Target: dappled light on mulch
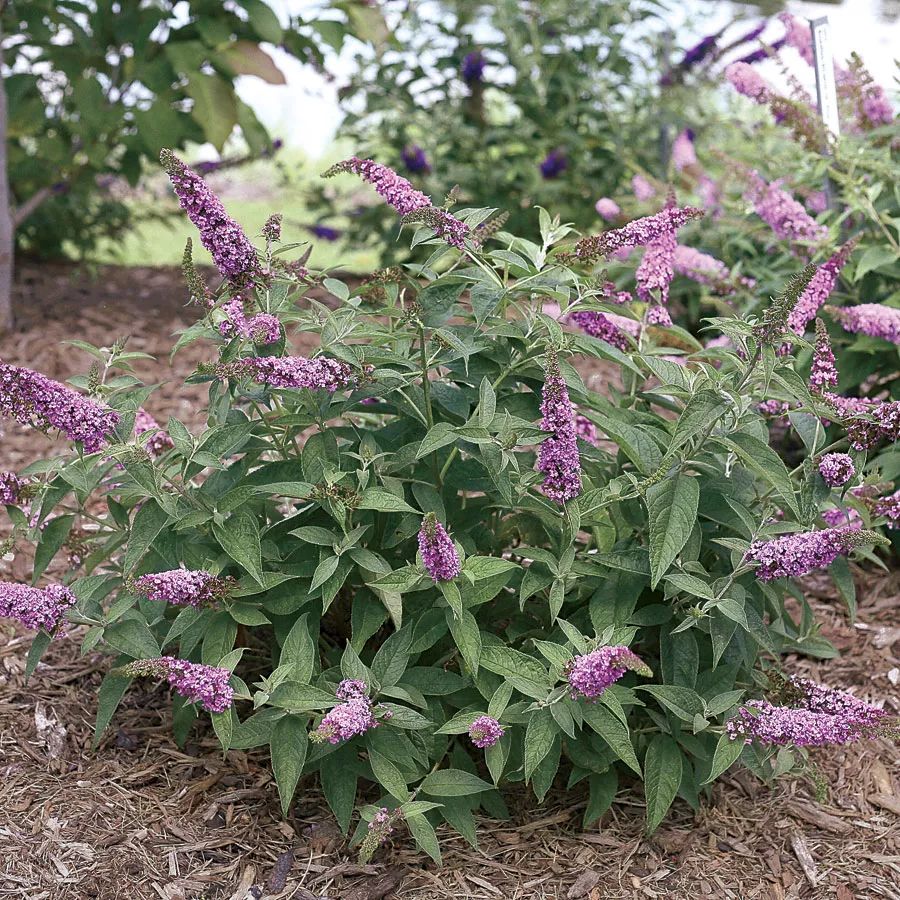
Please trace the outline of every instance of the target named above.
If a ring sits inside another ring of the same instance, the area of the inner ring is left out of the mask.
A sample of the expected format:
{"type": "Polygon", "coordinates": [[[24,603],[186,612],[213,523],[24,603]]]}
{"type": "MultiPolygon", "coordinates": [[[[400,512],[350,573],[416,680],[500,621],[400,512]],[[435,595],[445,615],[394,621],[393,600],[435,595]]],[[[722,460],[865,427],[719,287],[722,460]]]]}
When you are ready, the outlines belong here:
{"type": "MultiPolygon", "coordinates": [[[[0,634],[0,895],[28,900],[275,900],[380,900],[391,897],[424,900],[580,900],[628,898],[900,898],[900,751],[885,741],[812,754],[830,790],[824,803],[816,803],[813,779],[783,781],[771,790],[745,772],[727,776],[696,815],[680,800],[657,835],[644,837],[641,792],[624,785],[611,811],[585,833],[579,828],[585,800],[577,788],[567,796],[559,789],[540,807],[516,788],[505,791],[512,818],[507,822],[481,822],[477,850],[444,827],[441,832],[446,863],[441,870],[418,854],[401,830],[369,866],[359,866],[316,790],[301,785],[291,817],[282,821],[265,751],[221,753],[209,728],[195,729],[183,751],[172,741],[165,693],[138,686],[128,693],[97,752],[90,751],[97,688],[110,660],[100,654],[78,655],[78,641],[71,637],[55,641],[27,686],[23,676],[29,636],[3,621],[0,634]]],[[[177,271],[105,269],[89,280],[61,267],[42,267],[23,288],[27,302],[20,333],[0,340],[0,357],[60,379],[88,368],[83,353],[57,344],[74,336],[99,344],[130,332],[132,348],[165,358],[171,333],[191,320],[177,271]]],[[[900,715],[900,585],[897,574],[854,568],[861,608],[853,626],[824,575],[808,579],[809,593],[826,635],[843,654],[836,661],[787,660],[786,669],[869,697],[884,698],[889,712],[900,715]]],[[[173,381],[152,397],[147,407],[161,421],[174,414],[188,423],[198,390],[173,381]]],[[[0,447],[0,468],[17,468],[41,454],[45,438],[8,426],[0,447]]],[[[197,344],[176,359],[175,377],[182,378],[213,350],[197,344]]],[[[160,367],[139,366],[142,376],[160,378],[160,367]]]]}

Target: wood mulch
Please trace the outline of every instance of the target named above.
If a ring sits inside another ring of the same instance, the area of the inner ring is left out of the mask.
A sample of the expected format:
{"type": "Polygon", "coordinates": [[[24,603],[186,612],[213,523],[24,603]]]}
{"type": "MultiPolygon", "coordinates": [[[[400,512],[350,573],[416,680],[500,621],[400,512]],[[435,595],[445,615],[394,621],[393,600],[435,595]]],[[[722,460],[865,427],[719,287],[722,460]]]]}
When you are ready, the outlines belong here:
{"type": "MultiPolygon", "coordinates": [[[[640,789],[625,786],[600,824],[582,832],[583,793],[555,791],[541,807],[515,789],[507,792],[510,822],[481,821],[476,850],[445,828],[440,831],[446,864],[440,869],[417,853],[401,829],[369,866],[358,866],[311,781],[301,784],[292,814],[283,821],[265,752],[219,751],[209,730],[195,731],[183,752],[171,740],[165,692],[129,691],[98,751],[90,751],[97,688],[109,662],[99,653],[80,657],[77,632],[54,642],[27,686],[23,678],[29,635],[0,621],[0,897],[27,900],[397,900],[617,900],[621,898],[838,898],[900,898],[900,749],[882,740],[812,754],[830,790],[819,804],[811,780],[783,780],[770,789],[744,772],[725,776],[696,815],[680,800],[655,836],[644,836],[640,789]]],[[[33,366],[58,379],[86,368],[80,351],[56,348],[59,340],[76,337],[104,344],[123,329],[132,333],[134,348],[165,356],[171,333],[186,322],[177,274],[160,270],[103,270],[94,281],[46,266],[34,277],[22,332],[0,340],[0,358],[33,366]]],[[[890,712],[900,714],[900,581],[897,574],[853,569],[861,601],[856,625],[850,624],[825,575],[809,579],[808,591],[824,633],[843,654],[833,661],[789,660],[790,670],[885,701],[890,712]]],[[[9,427],[0,444],[0,468],[16,467],[40,454],[36,437],[9,427]]],[[[160,420],[172,413],[189,421],[193,396],[174,381],[153,398],[151,410],[160,420]]],[[[201,346],[176,359],[176,378],[186,375],[205,351],[201,346]]]]}

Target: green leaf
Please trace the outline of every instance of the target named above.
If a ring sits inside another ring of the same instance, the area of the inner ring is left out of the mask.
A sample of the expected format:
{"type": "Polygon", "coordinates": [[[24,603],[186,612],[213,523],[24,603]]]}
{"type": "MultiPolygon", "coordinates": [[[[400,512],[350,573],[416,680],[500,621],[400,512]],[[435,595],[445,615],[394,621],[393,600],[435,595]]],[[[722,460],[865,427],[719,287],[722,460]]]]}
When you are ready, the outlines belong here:
{"type": "Polygon", "coordinates": [[[223,750],[227,751],[230,747],[236,716],[233,708],[230,708],[220,713],[211,713],[211,718],[214,731],[222,746],[223,750]]]}
{"type": "Polygon", "coordinates": [[[326,799],[343,833],[347,834],[352,816],[357,789],[358,777],[356,766],[357,749],[347,744],[323,758],[320,764],[320,782],[326,799]]]}
{"type": "Polygon", "coordinates": [[[800,515],[789,474],[784,463],[775,451],[766,443],[751,435],[741,432],[735,432],[729,437],[715,437],[716,441],[734,451],[746,467],[769,482],[783,501],[796,516],[800,515]]]}
{"type": "Polygon", "coordinates": [[[629,735],[628,728],[605,707],[600,704],[584,704],[581,708],[582,715],[585,721],[610,747],[614,753],[640,776],[641,770],[629,735]]]}
{"type": "Polygon", "coordinates": [[[320,587],[333,575],[337,568],[340,560],[338,556],[327,556],[319,562],[313,576],[309,589],[311,593],[315,591],[320,587]]]}
{"type": "Polygon", "coordinates": [[[281,802],[282,814],[286,817],[299,779],[302,773],[308,751],[308,735],[305,719],[289,715],[279,720],[274,727],[270,744],[272,766],[281,802]]]}
{"type": "Polygon", "coordinates": [[[419,459],[427,455],[444,446],[454,443],[457,439],[456,429],[448,423],[444,422],[439,422],[430,429],[421,443],[416,454],[416,459],[419,459]]]}
{"type": "Polygon", "coordinates": [[[304,614],[295,622],[284,641],[279,659],[279,666],[290,666],[290,680],[305,684],[309,682],[314,672],[317,659],[316,647],[310,634],[307,622],[307,614],[304,614]]]}
{"type": "Polygon", "coordinates": [[[264,0],[240,0],[240,4],[247,12],[251,26],[261,40],[277,45],[281,43],[283,36],[283,32],[277,15],[264,0]]]}
{"type": "Polygon", "coordinates": [[[492,785],[475,775],[460,769],[442,769],[427,775],[420,785],[421,791],[432,796],[466,796],[493,789],[492,785]]]}
{"type": "Polygon", "coordinates": [[[551,687],[549,675],[544,666],[535,658],[516,650],[497,644],[483,644],[479,665],[491,672],[502,676],[518,690],[527,696],[542,700],[548,695],[551,687]]]}
{"type": "Polygon", "coordinates": [[[458,617],[449,612],[447,616],[448,625],[454,640],[461,653],[466,664],[473,675],[477,675],[478,671],[482,648],[481,632],[474,616],[467,610],[462,610],[462,614],[458,617]]]}
{"type": "Polygon", "coordinates": [[[897,251],[886,245],[877,244],[866,248],[856,265],[853,278],[854,282],[860,281],[867,273],[892,264],[898,259],[897,251]]]}
{"type": "Polygon", "coordinates": [[[679,718],[688,722],[693,722],[694,716],[703,714],[704,708],[703,701],[697,693],[690,688],[673,685],[639,685],[637,689],[649,693],[679,718]]]}
{"type": "Polygon", "coordinates": [[[533,713],[527,724],[524,745],[524,770],[526,782],[530,781],[535,770],[549,753],[553,746],[558,730],[549,709],[545,707],[533,713]]]}
{"type": "Polygon", "coordinates": [[[151,499],[146,501],[137,512],[134,517],[129,534],[128,543],[123,562],[123,571],[127,574],[133,571],[169,520],[169,516],[159,505],[156,501],[151,499]]]}
{"type": "Polygon", "coordinates": [[[115,649],[135,659],[154,658],[160,656],[160,649],[156,640],[146,623],[136,618],[122,618],[104,629],[103,639],[115,649]]]}
{"type": "Polygon", "coordinates": [[[188,76],[186,91],[193,101],[191,115],[203,129],[207,139],[220,153],[238,120],[236,96],[230,83],[220,76],[196,72],[192,72],[188,76]]]}
{"type": "Polygon", "coordinates": [[[256,581],[261,582],[263,578],[262,567],[259,524],[255,515],[247,509],[241,509],[222,524],[213,523],[213,532],[216,539],[231,559],[243,567],[256,581]]]}
{"type": "Polygon", "coordinates": [[[402,512],[418,514],[418,512],[403,499],[381,488],[368,488],[364,492],[357,508],[362,509],[386,512],[402,512]]]}
{"type": "Polygon", "coordinates": [[[709,390],[701,390],[690,398],[676,424],[675,430],[669,450],[674,451],[723,415],[728,411],[729,405],[723,397],[709,390]]]}
{"type": "Polygon", "coordinates": [[[35,550],[34,557],[32,584],[36,584],[40,577],[68,538],[75,518],[72,514],[58,517],[47,522],[41,531],[38,543],[35,550]]]}
{"type": "MultiPolygon", "coordinates": [[[[127,676],[115,671],[110,671],[105,675],[98,691],[98,705],[92,744],[92,748],[96,749],[104,732],[108,726],[122,698],[133,680],[127,676]]],[[[125,663],[128,659],[122,658],[116,662],[116,666],[125,663]]]]}
{"type": "Polygon", "coordinates": [[[647,809],[647,830],[649,834],[656,830],[674,800],[682,779],[683,757],[678,745],[670,736],[663,734],[656,734],[650,743],[644,761],[644,785],[647,809]]]}
{"type": "Polygon", "coordinates": [[[440,866],[442,862],[439,844],[435,831],[424,815],[417,815],[413,814],[405,818],[408,827],[418,847],[429,855],[440,866]]]}
{"type": "Polygon", "coordinates": [[[743,738],[733,739],[726,733],[722,733],[719,738],[714,754],[709,774],[702,784],[709,784],[730,768],[733,763],[740,757],[744,747],[743,738]]]}
{"type": "Polygon", "coordinates": [[[277,686],[272,692],[269,698],[269,704],[278,708],[286,709],[292,712],[300,712],[311,711],[330,707],[336,704],[336,699],[332,693],[311,685],[288,681],[277,686]]]}
{"type": "Polygon", "coordinates": [[[372,768],[375,778],[381,786],[402,803],[407,801],[411,796],[406,782],[399,768],[390,760],[370,745],[368,751],[369,762],[372,768]]]}
{"type": "Polygon", "coordinates": [[[33,638],[27,656],[24,677],[26,683],[34,672],[43,654],[52,641],[52,637],[46,631],[39,631],[33,638]]]}
{"type": "Polygon", "coordinates": [[[649,532],[651,587],[655,588],[688,541],[696,521],[700,495],[699,482],[696,478],[680,474],[673,478],[668,478],[650,488],[647,493],[647,503],[649,519],[649,532]]]}

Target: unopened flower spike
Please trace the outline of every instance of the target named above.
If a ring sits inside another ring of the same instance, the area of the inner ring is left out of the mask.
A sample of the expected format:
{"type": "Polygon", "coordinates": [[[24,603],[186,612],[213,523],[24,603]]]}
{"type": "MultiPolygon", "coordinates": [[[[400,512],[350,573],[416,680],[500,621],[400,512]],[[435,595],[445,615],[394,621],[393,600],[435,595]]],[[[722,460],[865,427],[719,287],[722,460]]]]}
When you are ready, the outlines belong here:
{"type": "Polygon", "coordinates": [[[193,248],[192,239],[188,237],[182,259],[182,270],[189,292],[189,302],[210,309],[214,304],[214,297],[202,276],[197,271],[193,259],[192,252],[193,248]]]}
{"type": "Polygon", "coordinates": [[[762,343],[774,343],[787,331],[790,315],[797,304],[801,295],[816,272],[816,267],[809,263],[803,270],[792,277],[782,292],[776,297],[772,299],[768,307],[764,310],[761,321],[755,326],[753,332],[758,341],[762,343]]]}

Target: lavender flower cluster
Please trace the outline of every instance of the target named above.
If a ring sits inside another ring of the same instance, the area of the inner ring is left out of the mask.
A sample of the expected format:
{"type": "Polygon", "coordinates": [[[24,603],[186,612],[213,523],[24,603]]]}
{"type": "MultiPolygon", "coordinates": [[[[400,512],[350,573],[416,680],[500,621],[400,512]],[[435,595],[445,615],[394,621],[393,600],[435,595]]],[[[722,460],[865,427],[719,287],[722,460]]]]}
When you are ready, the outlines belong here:
{"type": "Polygon", "coordinates": [[[105,444],[119,420],[119,414],[102,403],[82,395],[68,387],[26,368],[0,363],[0,414],[13,418],[21,424],[42,430],[57,429],[70,440],[82,443],[86,452],[93,453],[105,444]]]}
{"type": "Polygon", "coordinates": [[[357,680],[343,680],[336,690],[336,697],[342,701],[328,712],[323,718],[317,729],[309,735],[314,742],[327,742],[333,745],[341,743],[364,733],[378,725],[373,710],[372,703],[368,696],[368,687],[364,682],[357,680]]]}
{"type": "Polygon", "coordinates": [[[628,350],[629,342],[625,333],[619,328],[607,314],[595,311],[578,311],[570,315],[569,319],[589,335],[605,341],[623,351],[628,350]]]}
{"type": "Polygon", "coordinates": [[[675,230],[664,230],[658,236],[648,243],[642,259],[635,273],[637,294],[640,299],[646,302],[668,303],[669,289],[675,273],[674,260],[677,244],[675,230]]]}
{"type": "Polygon", "coordinates": [[[883,339],[900,346],[900,309],[890,307],[877,303],[864,303],[855,306],[843,308],[829,308],[829,310],[840,322],[845,331],[883,339]]]}
{"type": "Polygon", "coordinates": [[[59,625],[66,611],[78,602],[75,596],[66,586],[55,584],[42,588],[11,582],[0,582],[0,617],[14,619],[27,628],[34,630],[54,631],[59,625]]]}
{"type": "Polygon", "coordinates": [[[388,167],[370,160],[352,157],[333,166],[323,174],[323,178],[346,172],[357,174],[374,187],[377,193],[405,219],[413,216],[417,213],[427,213],[427,217],[421,219],[431,225],[439,236],[458,249],[463,249],[470,232],[468,226],[445,211],[435,208],[427,196],[413,187],[410,183],[388,167]]]}
{"type": "Polygon", "coordinates": [[[231,673],[228,669],[196,663],[170,656],[164,656],[150,659],[137,660],[124,668],[125,674],[135,677],[141,676],[165,679],[177,693],[191,703],[199,703],[202,708],[212,713],[223,713],[233,704],[234,693],[230,683],[231,673]]]}
{"type": "Polygon", "coordinates": [[[811,218],[802,205],[781,188],[779,181],[768,183],[755,172],[751,172],[746,197],[753,204],[757,214],[770,226],[777,237],[794,242],[819,243],[827,237],[828,229],[811,218]]]}
{"type": "Polygon", "coordinates": [[[227,596],[233,585],[233,580],[217,577],[204,570],[190,570],[182,568],[143,575],[135,580],[134,587],[137,592],[151,600],[166,602],[178,606],[189,606],[200,607],[217,603],[227,596]]]}
{"type": "Polygon", "coordinates": [[[578,656],[569,664],[565,674],[571,689],[571,697],[575,699],[580,696],[590,700],[595,700],[611,685],[621,679],[628,670],[649,677],[652,673],[648,666],[626,646],[617,645],[598,648],[590,653],[578,656]]]}
{"type": "Polygon", "coordinates": [[[333,392],[349,387],[354,381],[352,369],[345,363],[335,359],[323,357],[310,358],[287,356],[283,357],[247,357],[232,363],[221,364],[215,368],[216,374],[222,377],[249,378],[262,384],[277,388],[303,388],[312,390],[321,389],[333,392]]]}
{"type": "Polygon", "coordinates": [[[222,276],[238,281],[242,281],[259,273],[259,264],[255,249],[238,223],[228,216],[221,202],[201,176],[194,172],[170,150],[164,149],[160,155],[161,162],[171,181],[182,208],[199,231],[202,244],[211,255],[222,276]]]}
{"type": "Polygon", "coordinates": [[[427,513],[423,519],[418,535],[418,544],[424,567],[434,582],[451,581],[461,573],[461,562],[454,544],[449,534],[433,513],[427,513]]]}
{"type": "Polygon", "coordinates": [[[748,548],[745,559],[757,563],[756,576],[764,582],[779,578],[799,577],[820,568],[826,568],[838,557],[849,553],[853,546],[846,530],[829,528],[817,531],[788,534],[766,541],[755,541],[748,548]]]}
{"type": "Polygon", "coordinates": [[[816,335],[811,370],[809,380],[812,391],[816,393],[827,393],[827,389],[835,387],[838,382],[838,375],[835,358],[824,322],[817,318],[815,327],[816,335]]]}
{"type": "Polygon", "coordinates": [[[818,470],[825,483],[831,487],[839,487],[845,485],[855,475],[855,469],[852,458],[847,453],[827,453],[819,461],[818,470]]]}
{"type": "Polygon", "coordinates": [[[473,745],[481,750],[494,746],[504,735],[504,730],[496,718],[486,715],[481,715],[473,721],[468,730],[469,737],[473,745]]]}
{"type": "Polygon", "coordinates": [[[541,428],[551,434],[540,445],[537,464],[537,470],[545,475],[541,491],[556,503],[562,504],[578,496],[581,491],[581,467],[575,423],[575,411],[569,398],[567,386],[560,370],[557,355],[549,354],[542,394],[541,411],[542,415],[541,428]]]}
{"type": "Polygon", "coordinates": [[[704,215],[703,211],[694,207],[680,207],[668,206],[658,213],[633,220],[620,228],[611,230],[600,234],[583,237],[574,245],[574,254],[577,259],[584,261],[593,261],[621,249],[647,245],[670,232],[675,232],[689,222],[704,215]]]}
{"type": "Polygon", "coordinates": [[[775,705],[765,700],[756,700],[739,709],[737,716],[726,723],[726,732],[732,740],[740,739],[749,744],[755,740],[764,745],[810,747],[854,742],[864,737],[871,736],[887,715],[884,711],[846,692],[832,689],[807,679],[792,677],[788,683],[796,697],[792,706],[775,705]]]}

